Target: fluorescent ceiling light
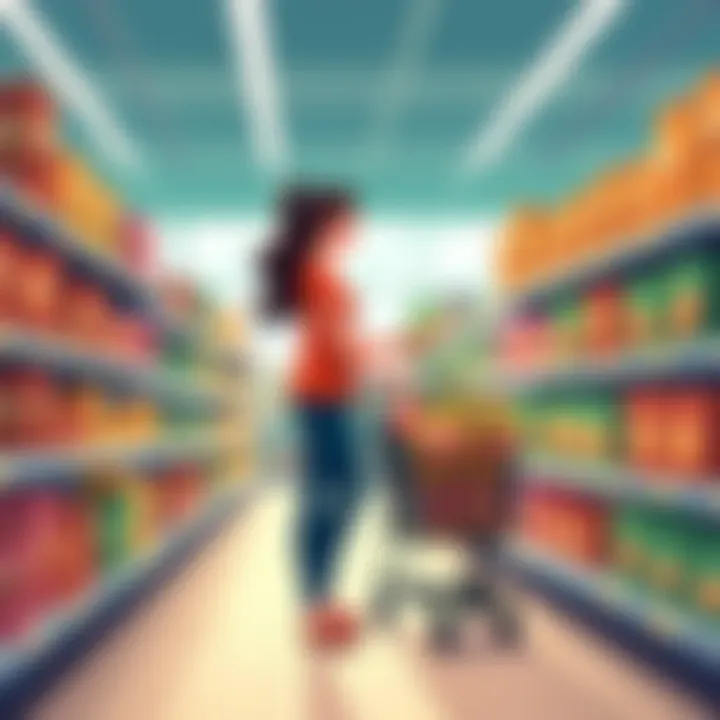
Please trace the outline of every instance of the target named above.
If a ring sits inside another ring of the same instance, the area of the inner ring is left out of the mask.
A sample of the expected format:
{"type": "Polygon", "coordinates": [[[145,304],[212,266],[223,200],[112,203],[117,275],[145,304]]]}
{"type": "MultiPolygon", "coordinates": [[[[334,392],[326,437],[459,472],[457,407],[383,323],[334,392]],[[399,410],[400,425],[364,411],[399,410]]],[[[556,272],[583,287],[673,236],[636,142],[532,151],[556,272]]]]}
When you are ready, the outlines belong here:
{"type": "Polygon", "coordinates": [[[239,100],[243,110],[248,112],[256,156],[259,163],[272,171],[278,171],[285,165],[287,153],[286,137],[282,120],[277,78],[271,41],[266,0],[226,0],[237,67],[238,79],[242,79],[239,89],[239,100]],[[243,90],[246,96],[245,103],[242,99],[243,90]]]}
{"type": "Polygon", "coordinates": [[[422,58],[436,24],[441,5],[439,0],[414,0],[409,7],[408,13],[402,23],[396,56],[384,83],[379,105],[373,122],[374,130],[368,154],[371,162],[375,163],[383,159],[389,143],[393,126],[414,88],[414,84],[422,58]]]}
{"type": "Polygon", "coordinates": [[[96,139],[102,151],[119,164],[127,166],[139,165],[140,154],[136,146],[110,114],[85,74],[62,46],[40,14],[27,2],[16,0],[1,5],[2,19],[13,33],[27,57],[44,75],[59,97],[79,115],[96,139]]]}
{"type": "Polygon", "coordinates": [[[525,126],[576,69],[582,58],[616,20],[626,5],[626,0],[581,0],[577,6],[543,50],[534,64],[526,70],[502,102],[495,110],[489,123],[480,129],[476,139],[472,143],[465,161],[469,170],[476,171],[485,169],[497,162],[504,152],[525,126]]]}

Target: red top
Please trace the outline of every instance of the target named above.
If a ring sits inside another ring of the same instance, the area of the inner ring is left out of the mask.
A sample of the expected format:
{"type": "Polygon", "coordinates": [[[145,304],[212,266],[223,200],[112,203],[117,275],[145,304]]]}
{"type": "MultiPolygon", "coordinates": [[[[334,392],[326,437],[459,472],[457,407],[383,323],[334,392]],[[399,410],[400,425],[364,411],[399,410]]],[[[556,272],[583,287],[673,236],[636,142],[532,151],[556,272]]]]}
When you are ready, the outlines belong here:
{"type": "Polygon", "coordinates": [[[358,383],[358,356],[354,341],[355,319],[355,301],[350,289],[338,279],[323,269],[309,266],[301,278],[300,289],[299,317],[300,333],[297,353],[293,366],[291,380],[291,391],[298,399],[323,402],[333,402],[345,400],[355,393],[358,383]]]}

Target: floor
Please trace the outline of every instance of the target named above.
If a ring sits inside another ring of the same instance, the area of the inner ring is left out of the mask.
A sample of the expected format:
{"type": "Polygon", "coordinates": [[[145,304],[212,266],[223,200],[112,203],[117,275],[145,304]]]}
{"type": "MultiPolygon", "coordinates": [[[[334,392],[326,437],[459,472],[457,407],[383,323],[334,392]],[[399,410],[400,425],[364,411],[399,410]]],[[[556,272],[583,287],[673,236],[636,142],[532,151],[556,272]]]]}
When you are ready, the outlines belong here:
{"type": "MultiPolygon", "coordinates": [[[[437,658],[426,650],[411,617],[401,630],[390,633],[371,632],[360,647],[343,657],[312,658],[305,655],[297,639],[287,534],[292,503],[287,491],[277,487],[219,538],[164,591],[148,603],[56,688],[32,716],[38,720],[237,720],[386,720],[590,720],[700,720],[709,716],[613,651],[533,600],[523,602],[529,629],[528,647],[517,653],[472,651],[456,659],[437,658]]],[[[382,506],[369,501],[350,547],[342,589],[350,602],[363,603],[383,546],[382,506]]],[[[449,554],[440,550],[434,555],[422,553],[418,561],[432,572],[450,571],[449,554]]]]}

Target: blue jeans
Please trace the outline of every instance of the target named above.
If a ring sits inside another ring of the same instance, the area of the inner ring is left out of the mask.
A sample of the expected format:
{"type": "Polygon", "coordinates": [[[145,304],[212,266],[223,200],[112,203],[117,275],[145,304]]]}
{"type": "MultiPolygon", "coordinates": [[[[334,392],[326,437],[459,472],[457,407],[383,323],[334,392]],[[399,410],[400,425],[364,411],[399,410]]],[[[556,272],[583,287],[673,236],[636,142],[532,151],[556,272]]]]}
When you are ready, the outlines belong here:
{"type": "Polygon", "coordinates": [[[359,471],[356,434],[353,421],[354,412],[350,403],[317,403],[305,402],[296,406],[303,467],[299,501],[298,536],[299,561],[302,591],[305,601],[309,603],[323,602],[331,595],[339,554],[348,529],[354,517],[359,491],[359,471]]]}

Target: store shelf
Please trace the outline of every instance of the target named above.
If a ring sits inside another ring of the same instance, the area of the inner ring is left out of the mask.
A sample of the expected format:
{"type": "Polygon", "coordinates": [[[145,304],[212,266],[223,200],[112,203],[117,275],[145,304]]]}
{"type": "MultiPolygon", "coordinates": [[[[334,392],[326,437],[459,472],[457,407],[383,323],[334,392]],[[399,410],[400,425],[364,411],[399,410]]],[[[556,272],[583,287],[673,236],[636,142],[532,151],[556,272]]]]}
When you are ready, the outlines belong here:
{"type": "Polygon", "coordinates": [[[677,379],[688,380],[720,380],[720,338],[713,337],[684,343],[660,346],[632,352],[619,357],[600,360],[584,360],[573,365],[525,372],[515,372],[499,371],[494,374],[494,379],[509,391],[524,393],[564,387],[621,387],[642,382],[664,381],[677,379]]]}
{"type": "Polygon", "coordinates": [[[635,624],[644,632],[683,654],[720,671],[720,628],[708,622],[690,617],[665,603],[645,597],[629,589],[614,577],[604,571],[588,569],[560,560],[527,545],[520,545],[513,550],[514,561],[521,572],[541,575],[544,581],[550,583],[588,603],[601,606],[604,611],[621,616],[623,621],[635,624]]]}
{"type": "Polygon", "coordinates": [[[58,251],[72,264],[94,278],[128,309],[141,310],[145,312],[153,312],[157,304],[150,287],[117,261],[92,248],[85,242],[63,227],[61,223],[52,218],[44,211],[37,208],[19,196],[8,184],[0,186],[0,221],[4,226],[15,230],[19,236],[44,247],[51,247],[58,251]]]}
{"type": "Polygon", "coordinates": [[[642,473],[615,465],[605,465],[552,458],[538,455],[527,455],[522,461],[523,481],[545,486],[579,490],[619,500],[636,501],[658,506],[673,508],[720,520],[720,477],[684,477],[654,473],[642,473]]]}
{"type": "Polygon", "coordinates": [[[609,252],[578,265],[562,273],[557,273],[542,280],[529,289],[510,300],[508,309],[512,313],[521,312],[541,307],[549,301],[567,292],[585,288],[600,280],[620,279],[634,272],[637,268],[661,261],[678,253],[710,246],[720,241],[720,209],[714,207],[698,209],[691,215],[674,223],[666,231],[632,239],[609,252]]]}
{"type": "Polygon", "coordinates": [[[198,516],[170,535],[157,552],[129,563],[125,568],[114,573],[68,608],[47,620],[32,638],[19,647],[0,649],[0,714],[6,707],[21,704],[25,695],[33,695],[38,689],[36,684],[49,682],[47,675],[62,673],[81,651],[83,645],[89,645],[93,642],[83,642],[87,635],[100,636],[109,624],[117,621],[117,609],[127,611],[137,600],[143,597],[172,570],[183,563],[193,552],[224,525],[250,497],[256,489],[253,485],[241,485],[219,491],[198,516]]]}
{"type": "Polygon", "coordinates": [[[140,443],[87,446],[72,448],[42,449],[22,452],[0,452],[0,486],[5,488],[31,484],[53,484],[76,483],[79,476],[92,472],[116,468],[141,469],[153,469],[176,461],[209,459],[228,446],[229,442],[218,437],[216,433],[184,435],[140,443]]]}
{"type": "Polygon", "coordinates": [[[6,330],[0,333],[0,362],[33,365],[95,381],[113,390],[136,393],[156,398],[163,403],[184,403],[213,404],[221,401],[217,393],[201,387],[187,378],[177,376],[170,371],[147,364],[117,359],[109,355],[100,354],[95,350],[78,348],[61,339],[45,338],[27,332],[6,330]]]}

